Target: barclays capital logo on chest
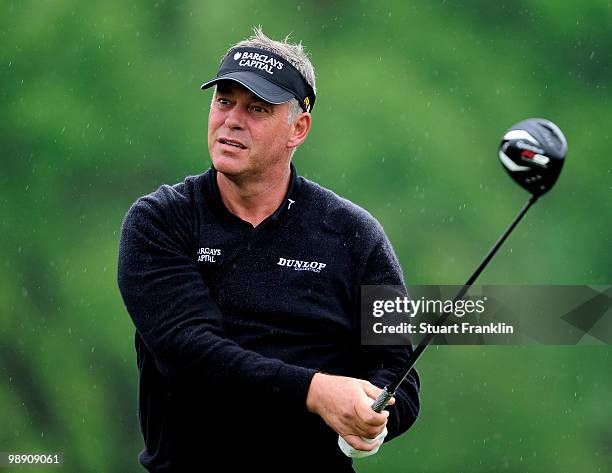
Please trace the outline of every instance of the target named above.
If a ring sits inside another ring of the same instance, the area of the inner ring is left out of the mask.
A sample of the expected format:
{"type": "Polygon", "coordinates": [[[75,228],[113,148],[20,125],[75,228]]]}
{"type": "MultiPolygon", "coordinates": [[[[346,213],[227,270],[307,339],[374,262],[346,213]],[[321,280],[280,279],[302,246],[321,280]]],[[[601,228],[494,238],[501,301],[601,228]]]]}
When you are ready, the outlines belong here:
{"type": "Polygon", "coordinates": [[[221,249],[216,248],[202,247],[197,250],[197,262],[205,262],[214,263],[218,262],[218,259],[221,255],[221,249]]]}
{"type": "Polygon", "coordinates": [[[307,261],[292,259],[288,259],[280,257],[276,265],[289,268],[292,268],[297,271],[309,271],[319,273],[326,267],[326,263],[323,263],[315,261],[307,261]]]}

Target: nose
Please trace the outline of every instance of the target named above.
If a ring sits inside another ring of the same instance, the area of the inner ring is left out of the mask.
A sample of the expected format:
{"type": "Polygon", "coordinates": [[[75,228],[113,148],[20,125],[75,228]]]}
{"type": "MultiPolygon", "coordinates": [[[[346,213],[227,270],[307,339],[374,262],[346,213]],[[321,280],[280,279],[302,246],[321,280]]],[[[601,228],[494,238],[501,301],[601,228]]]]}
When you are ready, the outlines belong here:
{"type": "Polygon", "coordinates": [[[233,129],[243,129],[244,118],[243,113],[238,106],[234,106],[228,112],[225,120],[225,124],[228,128],[233,129]]]}

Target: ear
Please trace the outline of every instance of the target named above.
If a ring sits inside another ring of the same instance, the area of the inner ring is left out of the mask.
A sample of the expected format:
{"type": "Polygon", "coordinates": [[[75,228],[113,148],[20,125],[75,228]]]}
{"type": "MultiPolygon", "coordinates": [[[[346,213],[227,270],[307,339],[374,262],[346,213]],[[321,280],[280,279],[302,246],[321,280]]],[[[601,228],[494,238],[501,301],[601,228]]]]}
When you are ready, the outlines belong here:
{"type": "Polygon", "coordinates": [[[312,119],[310,113],[306,112],[302,112],[293,122],[291,125],[291,133],[287,145],[290,148],[295,148],[300,145],[304,142],[308,134],[311,127],[311,123],[312,119]]]}

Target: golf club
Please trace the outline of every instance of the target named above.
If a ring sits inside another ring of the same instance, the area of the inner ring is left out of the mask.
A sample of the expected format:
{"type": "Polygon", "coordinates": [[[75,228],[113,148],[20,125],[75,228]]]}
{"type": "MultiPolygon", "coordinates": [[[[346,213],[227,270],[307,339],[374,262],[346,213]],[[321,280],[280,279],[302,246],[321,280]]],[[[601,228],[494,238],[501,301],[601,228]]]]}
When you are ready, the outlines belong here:
{"type": "MultiPolygon", "coordinates": [[[[518,123],[506,131],[499,146],[499,158],[504,168],[513,180],[529,192],[531,196],[512,222],[489,251],[477,268],[453,299],[453,303],[463,297],[528,210],[539,198],[553,187],[561,171],[567,152],[567,142],[561,130],[553,122],[539,118],[531,118],[518,123]]],[[[423,339],[409,357],[404,368],[391,383],[386,386],[371,406],[374,411],[380,414],[431,341],[435,336],[432,330],[423,339]]],[[[342,451],[348,456],[352,456],[356,451],[340,436],[337,441],[342,451]]],[[[453,312],[442,313],[433,325],[441,326],[453,312]]]]}

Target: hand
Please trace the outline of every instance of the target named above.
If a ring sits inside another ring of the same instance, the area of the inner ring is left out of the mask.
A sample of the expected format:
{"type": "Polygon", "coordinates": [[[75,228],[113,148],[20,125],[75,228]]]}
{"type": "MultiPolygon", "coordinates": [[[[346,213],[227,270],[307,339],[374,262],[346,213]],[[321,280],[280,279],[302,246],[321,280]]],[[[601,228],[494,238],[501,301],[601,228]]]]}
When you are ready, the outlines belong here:
{"type": "Polygon", "coordinates": [[[375,448],[369,451],[355,449],[349,445],[347,439],[339,436],[338,439],[338,444],[342,452],[347,456],[353,458],[364,458],[373,455],[377,453],[385,438],[388,432],[386,427],[383,432],[374,439],[361,439],[369,443],[375,444],[375,448]]]}
{"type": "MultiPolygon", "coordinates": [[[[372,403],[382,390],[364,380],[346,377],[328,375],[317,373],[313,378],[308,393],[306,402],[307,410],[317,414],[353,448],[365,451],[371,451],[379,447],[379,442],[369,443],[365,439],[374,439],[385,430],[389,412],[376,413],[371,408],[372,403]]],[[[393,405],[396,399],[392,398],[388,405],[393,405]]]]}

